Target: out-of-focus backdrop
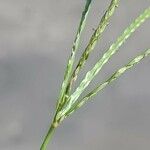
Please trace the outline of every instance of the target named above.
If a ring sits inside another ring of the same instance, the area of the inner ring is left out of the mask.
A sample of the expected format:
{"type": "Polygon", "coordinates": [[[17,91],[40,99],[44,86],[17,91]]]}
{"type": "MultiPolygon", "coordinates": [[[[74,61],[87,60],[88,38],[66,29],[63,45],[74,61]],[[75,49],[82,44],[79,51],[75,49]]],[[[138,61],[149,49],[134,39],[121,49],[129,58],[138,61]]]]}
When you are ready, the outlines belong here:
{"type": "MultiPolygon", "coordinates": [[[[38,150],[52,118],[56,101],[58,96],[63,77],[64,71],[74,37],[80,18],[82,10],[84,6],[85,0],[0,0],[0,150],[38,150]]],[[[63,123],[57,130],[49,147],[52,150],[101,150],[146,150],[150,148],[150,77],[150,58],[146,58],[144,61],[128,72],[110,86],[96,96],[92,102],[87,104],[63,123]]],[[[150,0],[122,0],[101,40],[94,51],[80,76],[80,78],[75,86],[77,86],[79,82],[84,76],[87,70],[91,68],[98,59],[108,48],[129,24],[146,8],[150,5],[150,0]]],[[[150,20],[142,25],[102,70],[102,71],[91,84],[85,93],[107,78],[114,71],[120,67],[142,51],[150,47],[150,20]]],[[[79,56],[85,47],[90,37],[111,0],[94,0],[92,6],[85,31],[82,37],[82,42],[77,56],[79,56]]]]}

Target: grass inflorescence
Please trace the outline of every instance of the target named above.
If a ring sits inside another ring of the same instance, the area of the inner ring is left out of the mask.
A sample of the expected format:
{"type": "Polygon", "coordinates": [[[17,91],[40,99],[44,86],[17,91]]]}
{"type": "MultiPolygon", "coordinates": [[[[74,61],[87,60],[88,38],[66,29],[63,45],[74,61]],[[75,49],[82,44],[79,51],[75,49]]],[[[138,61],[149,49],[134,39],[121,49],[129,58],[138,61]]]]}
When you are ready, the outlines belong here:
{"type": "Polygon", "coordinates": [[[119,49],[125,42],[146,20],[150,18],[150,7],[144,10],[144,12],[139,15],[124,31],[117,39],[109,48],[97,62],[92,69],[88,71],[84,78],[74,92],[72,90],[73,83],[75,82],[78,76],[78,74],[84,66],[90,54],[94,49],[96,45],[100,39],[107,26],[109,23],[111,17],[114,13],[116,9],[119,5],[119,0],[111,0],[110,4],[106,10],[96,29],[90,39],[77,64],[77,65],[74,69],[75,58],[77,51],[79,47],[81,36],[82,33],[86,24],[87,17],[90,10],[91,6],[93,0],[86,0],[86,2],[83,13],[82,14],[79,26],[76,34],[71,53],[70,57],[68,61],[60,93],[60,95],[57,101],[55,114],[47,134],[40,149],[42,150],[46,150],[49,142],[55,130],[62,121],[73,113],[86,103],[88,101],[99,92],[111,83],[117,79],[126,71],[130,69],[141,61],[141,60],[150,55],[150,49],[148,49],[139,55],[134,58],[124,66],[112,74],[107,80],[102,83],[101,83],[90,92],[82,98],[80,98],[81,95],[88,86],[95,76],[99,73],[102,68],[109,60],[119,49]]]}

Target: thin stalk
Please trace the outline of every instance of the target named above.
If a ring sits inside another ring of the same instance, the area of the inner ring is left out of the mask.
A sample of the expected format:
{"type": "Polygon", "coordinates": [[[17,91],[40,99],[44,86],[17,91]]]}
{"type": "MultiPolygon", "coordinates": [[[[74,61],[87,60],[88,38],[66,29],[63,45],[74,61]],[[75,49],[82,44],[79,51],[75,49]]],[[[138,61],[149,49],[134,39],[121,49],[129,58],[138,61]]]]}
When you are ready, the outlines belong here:
{"type": "Polygon", "coordinates": [[[47,147],[49,143],[50,142],[56,128],[52,123],[48,131],[47,135],[46,135],[41,147],[40,150],[47,150],[47,147]]]}

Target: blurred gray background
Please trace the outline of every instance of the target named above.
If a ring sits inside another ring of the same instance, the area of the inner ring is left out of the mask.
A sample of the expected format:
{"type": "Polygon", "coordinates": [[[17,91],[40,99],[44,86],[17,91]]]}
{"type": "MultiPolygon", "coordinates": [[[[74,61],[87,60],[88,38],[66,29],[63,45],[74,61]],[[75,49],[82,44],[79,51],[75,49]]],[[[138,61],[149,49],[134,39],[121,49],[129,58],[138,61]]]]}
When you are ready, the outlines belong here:
{"type": "MultiPolygon", "coordinates": [[[[38,150],[52,118],[56,101],[58,96],[63,77],[64,71],[74,37],[80,18],[82,10],[84,6],[85,0],[0,0],[0,150],[38,150]]],[[[90,102],[64,122],[57,130],[49,147],[52,150],[109,150],[146,150],[150,148],[150,82],[150,58],[146,58],[144,61],[128,72],[110,86],[96,96],[94,101],[90,102]]],[[[94,51],[80,76],[77,85],[84,76],[87,70],[91,68],[98,59],[110,45],[132,21],[136,17],[146,8],[150,5],[150,0],[121,0],[120,5],[112,19],[110,24],[103,35],[103,39],[99,43],[94,51]]],[[[150,47],[150,20],[142,25],[102,70],[102,71],[96,78],[85,92],[86,93],[109,76],[114,71],[140,52],[150,47]]],[[[97,25],[111,0],[94,0],[89,16],[85,32],[82,37],[82,43],[78,52],[78,57],[86,45],[93,30],[97,25]]]]}

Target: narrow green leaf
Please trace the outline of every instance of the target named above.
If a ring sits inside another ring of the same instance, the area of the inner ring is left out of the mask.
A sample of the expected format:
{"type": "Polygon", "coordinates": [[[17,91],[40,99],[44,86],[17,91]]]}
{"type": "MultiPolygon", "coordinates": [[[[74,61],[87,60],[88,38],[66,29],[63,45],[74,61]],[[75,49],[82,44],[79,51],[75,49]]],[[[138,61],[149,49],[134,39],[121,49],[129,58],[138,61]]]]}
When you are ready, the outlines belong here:
{"type": "Polygon", "coordinates": [[[71,75],[74,62],[75,58],[75,56],[77,49],[78,49],[80,40],[81,34],[84,28],[86,22],[87,16],[89,12],[92,0],[86,0],[86,4],[84,10],[82,14],[81,20],[79,25],[75,39],[73,43],[73,45],[71,55],[68,61],[65,73],[64,80],[62,84],[60,95],[59,99],[57,103],[57,110],[59,106],[60,107],[61,107],[60,105],[64,103],[63,100],[64,102],[64,98],[63,98],[65,94],[67,85],[68,85],[69,80],[71,75]]]}
{"type": "Polygon", "coordinates": [[[64,116],[64,115],[71,107],[77,100],[81,94],[89,84],[92,80],[98,73],[106,62],[110,59],[112,55],[116,53],[120,47],[131,35],[144,21],[150,17],[150,8],[148,8],[129,26],[117,40],[114,44],[112,44],[110,48],[108,50],[102,57],[95,65],[86,75],[84,79],[82,81],[79,86],[75,91],[70,97],[69,101],[68,102],[59,113],[58,116],[64,116]]]}
{"type": "Polygon", "coordinates": [[[71,90],[72,83],[77,79],[77,76],[80,70],[81,70],[89,56],[91,52],[92,52],[96,45],[99,39],[101,38],[102,34],[104,31],[109,22],[110,19],[113,14],[114,14],[116,7],[118,7],[119,3],[119,0],[112,0],[108,8],[102,18],[97,28],[93,34],[86,48],[85,47],[85,51],[82,54],[80,59],[71,77],[68,87],[67,86],[68,91],[71,90]]]}
{"type": "Polygon", "coordinates": [[[103,83],[99,85],[93,90],[88,94],[80,100],[76,102],[66,114],[66,116],[69,116],[70,115],[75,111],[82,106],[88,101],[90,100],[90,98],[94,96],[108,85],[120,77],[123,73],[129,69],[131,69],[134,65],[138,64],[141,60],[150,55],[150,49],[147,50],[140,55],[135,58],[132,60],[127,64],[123,67],[121,68],[117,71],[109,78],[103,83]]]}

